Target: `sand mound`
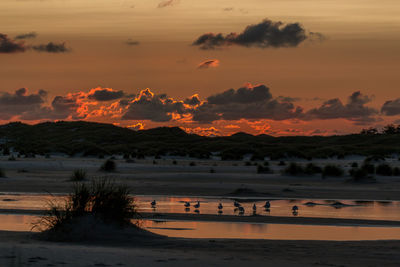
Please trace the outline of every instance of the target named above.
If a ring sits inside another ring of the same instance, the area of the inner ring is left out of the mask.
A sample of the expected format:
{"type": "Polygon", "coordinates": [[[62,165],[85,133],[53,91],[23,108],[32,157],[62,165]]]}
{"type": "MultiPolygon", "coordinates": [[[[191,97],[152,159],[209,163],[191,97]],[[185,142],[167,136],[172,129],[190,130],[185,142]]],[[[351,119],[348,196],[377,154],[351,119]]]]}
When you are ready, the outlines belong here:
{"type": "Polygon", "coordinates": [[[106,223],[102,220],[90,215],[77,218],[70,222],[56,229],[50,229],[40,233],[39,238],[45,240],[63,242],[79,242],[102,243],[129,243],[133,245],[136,243],[150,242],[159,239],[166,238],[163,236],[157,235],[141,228],[136,225],[132,224],[125,226],[121,226],[114,223],[106,223]]]}

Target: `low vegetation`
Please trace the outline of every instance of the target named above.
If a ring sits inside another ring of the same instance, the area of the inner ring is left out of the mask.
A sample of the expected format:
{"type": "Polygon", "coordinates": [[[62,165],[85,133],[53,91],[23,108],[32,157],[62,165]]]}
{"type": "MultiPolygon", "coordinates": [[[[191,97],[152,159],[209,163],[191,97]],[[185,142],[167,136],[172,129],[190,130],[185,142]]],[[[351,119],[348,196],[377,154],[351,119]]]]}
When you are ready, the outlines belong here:
{"type": "Polygon", "coordinates": [[[49,209],[46,215],[41,218],[34,227],[54,232],[63,232],[71,230],[74,224],[80,219],[87,217],[94,218],[99,221],[109,224],[116,224],[122,226],[131,225],[131,219],[137,215],[134,200],[129,194],[128,186],[116,184],[113,180],[108,179],[98,179],[92,181],[89,185],[82,183],[76,183],[73,188],[73,192],[69,195],[63,204],[59,204],[52,202],[49,203],[49,209]]]}
{"type": "Polygon", "coordinates": [[[5,178],[6,176],[5,172],[1,167],[0,169],[0,178],[5,178]]]}
{"type": "Polygon", "coordinates": [[[322,171],[322,176],[323,178],[328,177],[338,177],[343,176],[344,172],[344,171],[340,166],[334,165],[325,165],[322,171]]]}
{"type": "Polygon", "coordinates": [[[108,159],[101,165],[100,170],[106,172],[115,172],[117,167],[116,163],[115,161],[111,159],[108,159]]]}
{"type": "Polygon", "coordinates": [[[82,169],[78,169],[74,170],[70,178],[71,181],[76,181],[74,182],[86,180],[87,176],[87,174],[86,170],[82,169]]]}

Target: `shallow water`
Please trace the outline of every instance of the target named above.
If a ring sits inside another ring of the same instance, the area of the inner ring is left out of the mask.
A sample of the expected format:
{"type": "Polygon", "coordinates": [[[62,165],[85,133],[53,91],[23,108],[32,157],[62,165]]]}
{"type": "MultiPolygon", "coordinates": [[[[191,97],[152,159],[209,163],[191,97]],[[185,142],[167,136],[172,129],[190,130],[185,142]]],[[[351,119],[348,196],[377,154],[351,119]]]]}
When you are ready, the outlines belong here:
{"type": "MultiPolygon", "coordinates": [[[[347,226],[326,226],[304,225],[274,224],[252,223],[218,222],[173,221],[161,221],[143,220],[140,224],[143,228],[155,233],[171,237],[194,238],[224,238],[247,239],[265,239],[288,240],[329,240],[333,241],[358,240],[400,240],[400,227],[381,227],[347,226]]],[[[32,223],[37,222],[38,216],[22,215],[12,215],[2,214],[0,217],[0,230],[7,231],[36,231],[39,229],[32,229],[32,223]]]]}
{"type": "MultiPolygon", "coordinates": [[[[247,198],[238,199],[245,210],[244,216],[253,214],[252,205],[256,204],[256,214],[267,216],[293,216],[292,211],[292,206],[296,205],[300,208],[297,216],[302,217],[342,218],[351,219],[386,220],[400,221],[400,201],[367,201],[339,200],[345,206],[337,206],[333,205],[337,200],[307,199],[295,199],[291,200],[287,199],[270,199],[271,207],[268,211],[263,208],[266,200],[259,198],[251,200],[247,198]],[[304,205],[309,202],[312,202],[317,205],[304,205]]],[[[233,205],[233,198],[197,197],[152,196],[135,196],[138,212],[175,213],[188,213],[217,214],[218,210],[218,204],[221,203],[224,207],[221,215],[238,215],[238,212],[233,205]],[[191,205],[189,209],[185,209],[184,204],[185,201],[189,201],[191,205]],[[155,199],[157,203],[155,208],[151,207],[150,202],[155,199]],[[200,207],[196,210],[193,205],[200,201],[200,207]]],[[[0,194],[0,209],[16,209],[41,210],[46,209],[47,203],[51,200],[61,202],[64,196],[54,196],[34,194],[0,194]]]]}

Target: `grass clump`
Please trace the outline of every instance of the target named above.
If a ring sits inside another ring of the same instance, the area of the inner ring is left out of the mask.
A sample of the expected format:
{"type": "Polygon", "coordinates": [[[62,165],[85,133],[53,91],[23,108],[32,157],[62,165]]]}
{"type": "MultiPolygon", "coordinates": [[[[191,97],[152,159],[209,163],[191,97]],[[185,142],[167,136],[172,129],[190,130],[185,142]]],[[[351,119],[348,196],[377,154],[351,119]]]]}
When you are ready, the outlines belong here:
{"type": "Polygon", "coordinates": [[[393,175],[393,171],[391,166],[385,163],[381,163],[383,164],[379,164],[376,169],[376,174],[384,176],[391,176],[393,175]]]}
{"type": "Polygon", "coordinates": [[[322,176],[323,178],[331,176],[336,177],[343,176],[344,172],[342,168],[336,165],[327,165],[323,168],[322,172],[322,176]]]}
{"type": "Polygon", "coordinates": [[[284,174],[290,175],[293,176],[302,175],[304,174],[304,170],[303,166],[300,165],[294,162],[291,162],[284,170],[284,174]]]}
{"type": "Polygon", "coordinates": [[[82,169],[77,169],[75,170],[74,170],[70,178],[71,181],[75,181],[76,182],[85,180],[87,178],[87,174],[86,170],[82,169]]]}
{"type": "Polygon", "coordinates": [[[5,172],[1,167],[0,169],[0,178],[5,178],[6,176],[5,172]]]}
{"type": "Polygon", "coordinates": [[[195,162],[191,162],[190,161],[189,166],[196,166],[196,163],[195,162]]]}
{"type": "Polygon", "coordinates": [[[56,232],[64,232],[74,230],[74,224],[78,224],[80,219],[91,218],[109,224],[116,224],[122,226],[126,226],[131,224],[130,220],[137,214],[135,209],[134,198],[129,195],[128,187],[124,185],[119,185],[107,178],[94,180],[88,185],[84,183],[76,183],[73,188],[73,192],[68,196],[64,203],[60,205],[53,202],[49,202],[49,209],[46,215],[41,218],[34,227],[44,228],[49,231],[56,232]]]}
{"type": "Polygon", "coordinates": [[[257,173],[259,174],[272,173],[272,171],[270,167],[269,166],[265,166],[259,165],[257,167],[257,173]]]}
{"type": "Polygon", "coordinates": [[[111,159],[108,159],[101,165],[100,170],[106,172],[115,172],[116,170],[116,166],[117,168],[115,161],[111,159]]]}

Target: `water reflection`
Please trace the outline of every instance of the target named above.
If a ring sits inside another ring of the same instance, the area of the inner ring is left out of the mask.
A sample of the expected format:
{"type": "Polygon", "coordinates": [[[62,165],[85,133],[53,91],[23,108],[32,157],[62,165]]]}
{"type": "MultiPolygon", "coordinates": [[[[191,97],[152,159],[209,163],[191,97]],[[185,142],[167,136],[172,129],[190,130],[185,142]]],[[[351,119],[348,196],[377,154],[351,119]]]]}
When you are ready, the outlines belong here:
{"type": "Polygon", "coordinates": [[[201,222],[179,221],[166,221],[162,223],[148,220],[143,222],[142,227],[158,234],[166,235],[171,237],[194,238],[226,238],[249,239],[264,239],[287,240],[325,240],[344,241],[367,240],[396,240],[400,239],[400,228],[396,227],[371,227],[331,226],[322,226],[275,224],[239,223],[223,222],[201,222]],[[178,229],[184,229],[188,231],[176,230],[178,229]]]}
{"type": "MultiPolygon", "coordinates": [[[[169,213],[180,213],[234,215],[250,216],[254,215],[269,216],[291,216],[332,218],[393,220],[400,221],[400,201],[363,201],[341,200],[301,199],[267,199],[223,198],[189,197],[163,196],[135,196],[137,207],[139,212],[169,213]],[[295,215],[293,212],[293,205],[299,207],[295,215]]],[[[42,210],[46,208],[48,201],[56,199],[62,200],[64,196],[34,195],[15,195],[5,194],[0,196],[0,209],[15,209],[42,210]]]]}
{"type": "MultiPolygon", "coordinates": [[[[249,239],[265,239],[288,240],[335,240],[339,241],[348,240],[400,240],[400,227],[375,227],[327,226],[305,225],[272,224],[254,223],[214,222],[178,221],[142,220],[139,224],[141,227],[155,233],[172,237],[195,238],[226,238],[249,239]]],[[[7,231],[32,231],[32,223],[37,222],[38,216],[20,215],[6,215],[4,214],[0,216],[0,230],[7,231]]]]}

